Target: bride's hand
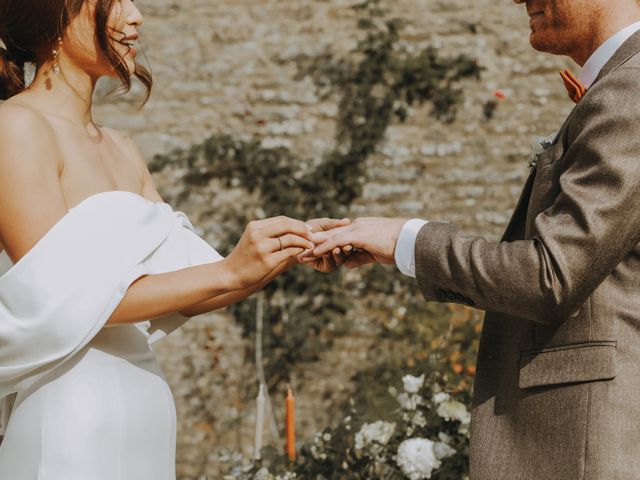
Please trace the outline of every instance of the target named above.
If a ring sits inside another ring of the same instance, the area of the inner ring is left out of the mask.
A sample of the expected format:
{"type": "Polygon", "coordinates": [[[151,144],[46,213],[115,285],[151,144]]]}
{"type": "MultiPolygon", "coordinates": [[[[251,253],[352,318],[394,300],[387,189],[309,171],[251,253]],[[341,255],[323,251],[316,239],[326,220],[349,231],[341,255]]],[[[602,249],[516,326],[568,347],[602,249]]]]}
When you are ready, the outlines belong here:
{"type": "Polygon", "coordinates": [[[306,223],[283,216],[249,222],[242,236],[234,249],[227,257],[234,280],[239,289],[250,287],[262,281],[273,273],[277,269],[282,271],[297,263],[297,256],[306,250],[313,249],[315,245],[310,241],[311,229],[306,223]]]}

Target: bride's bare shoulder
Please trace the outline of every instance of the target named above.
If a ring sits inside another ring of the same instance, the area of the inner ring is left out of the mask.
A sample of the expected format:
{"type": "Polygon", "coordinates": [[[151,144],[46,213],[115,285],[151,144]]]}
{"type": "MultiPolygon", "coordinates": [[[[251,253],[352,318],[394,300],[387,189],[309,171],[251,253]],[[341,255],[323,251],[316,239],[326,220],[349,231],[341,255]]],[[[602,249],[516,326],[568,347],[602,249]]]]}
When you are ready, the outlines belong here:
{"type": "Polygon", "coordinates": [[[2,156],[7,160],[23,157],[27,150],[31,152],[45,154],[40,161],[53,162],[59,174],[62,170],[63,164],[54,130],[46,117],[34,108],[13,102],[9,99],[0,104],[0,145],[2,145],[2,156]]]}
{"type": "Polygon", "coordinates": [[[13,97],[0,103],[0,118],[9,118],[16,119],[23,121],[39,122],[44,126],[48,124],[44,116],[34,108],[18,101],[14,101],[13,97]]]}
{"type": "Polygon", "coordinates": [[[24,146],[25,142],[29,142],[32,146],[43,147],[50,149],[56,147],[55,135],[51,125],[42,114],[35,109],[19,103],[14,103],[10,99],[0,103],[0,132],[3,146],[9,147],[14,144],[18,146],[24,146]]]}

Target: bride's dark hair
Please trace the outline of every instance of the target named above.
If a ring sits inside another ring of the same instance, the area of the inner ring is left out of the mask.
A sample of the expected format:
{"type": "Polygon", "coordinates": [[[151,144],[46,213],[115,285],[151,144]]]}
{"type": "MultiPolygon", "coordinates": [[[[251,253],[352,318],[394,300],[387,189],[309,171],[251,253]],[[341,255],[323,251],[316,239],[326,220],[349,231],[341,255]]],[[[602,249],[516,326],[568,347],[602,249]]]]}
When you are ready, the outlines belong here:
{"type": "MultiPolygon", "coordinates": [[[[4,43],[5,48],[0,47],[0,100],[4,100],[20,92],[25,89],[24,62],[37,62],[39,54],[46,54],[49,58],[53,56],[52,51],[57,44],[57,38],[62,35],[69,23],[80,13],[82,6],[87,0],[0,0],[0,40],[4,43]]],[[[131,89],[131,81],[125,61],[110,41],[120,41],[110,37],[107,27],[109,17],[113,4],[117,0],[96,0],[95,19],[95,28],[99,47],[111,63],[127,92],[131,89]]],[[[153,82],[150,72],[136,62],[134,74],[145,86],[147,91],[143,104],[149,99],[153,82]]]]}

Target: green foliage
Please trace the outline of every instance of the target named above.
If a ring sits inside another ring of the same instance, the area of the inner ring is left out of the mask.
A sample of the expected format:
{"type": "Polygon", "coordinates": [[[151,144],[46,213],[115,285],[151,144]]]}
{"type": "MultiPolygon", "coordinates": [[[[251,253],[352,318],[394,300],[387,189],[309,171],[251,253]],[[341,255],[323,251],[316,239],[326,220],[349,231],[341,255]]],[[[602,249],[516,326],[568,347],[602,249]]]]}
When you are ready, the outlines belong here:
{"type": "MultiPolygon", "coordinates": [[[[176,201],[181,202],[195,190],[206,190],[212,180],[221,181],[226,187],[243,189],[255,199],[259,214],[252,208],[235,217],[224,219],[230,224],[224,244],[229,247],[236,243],[246,223],[258,216],[270,217],[282,214],[301,219],[326,216],[340,218],[348,215],[352,202],[362,195],[362,189],[368,178],[366,163],[383,141],[386,130],[395,121],[404,122],[411,106],[429,103],[434,117],[442,121],[451,121],[462,98],[462,90],[455,86],[465,78],[478,79],[481,68],[471,59],[463,55],[450,58],[443,57],[431,46],[415,54],[409,52],[400,41],[402,20],[386,18],[388,13],[377,0],[368,0],[353,7],[359,13],[358,26],[363,35],[354,50],[342,58],[329,52],[313,57],[298,57],[299,77],[311,76],[322,99],[336,99],[338,107],[335,147],[323,156],[319,166],[286,148],[263,148],[258,140],[246,141],[227,135],[213,135],[201,144],[165,155],[156,155],[150,165],[150,171],[156,172],[168,167],[185,169],[185,190],[176,201]]],[[[356,286],[346,284],[341,273],[325,276],[303,268],[296,268],[277,279],[266,289],[264,350],[269,363],[265,366],[272,385],[284,379],[295,362],[315,359],[334,337],[348,328],[347,317],[356,286]]],[[[364,299],[388,290],[391,284],[401,282],[399,273],[386,271],[382,276],[366,275],[367,289],[360,289],[364,299]]],[[[249,336],[255,330],[255,302],[243,302],[231,308],[249,336]]]]}

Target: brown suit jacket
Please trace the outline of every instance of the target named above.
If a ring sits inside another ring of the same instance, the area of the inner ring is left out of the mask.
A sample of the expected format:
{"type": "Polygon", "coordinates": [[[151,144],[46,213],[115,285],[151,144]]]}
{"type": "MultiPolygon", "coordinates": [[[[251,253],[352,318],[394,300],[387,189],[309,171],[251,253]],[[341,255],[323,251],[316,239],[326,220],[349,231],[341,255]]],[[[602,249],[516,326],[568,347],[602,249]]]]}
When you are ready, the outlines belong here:
{"type": "Polygon", "coordinates": [[[479,351],[472,409],[470,471],[471,480],[640,480],[640,53],[640,33],[636,33],[619,48],[562,126],[553,145],[538,157],[537,165],[528,178],[516,208],[500,242],[495,243],[467,234],[454,224],[430,221],[420,230],[416,244],[416,272],[419,287],[427,300],[464,303],[486,311],[479,351]]]}

